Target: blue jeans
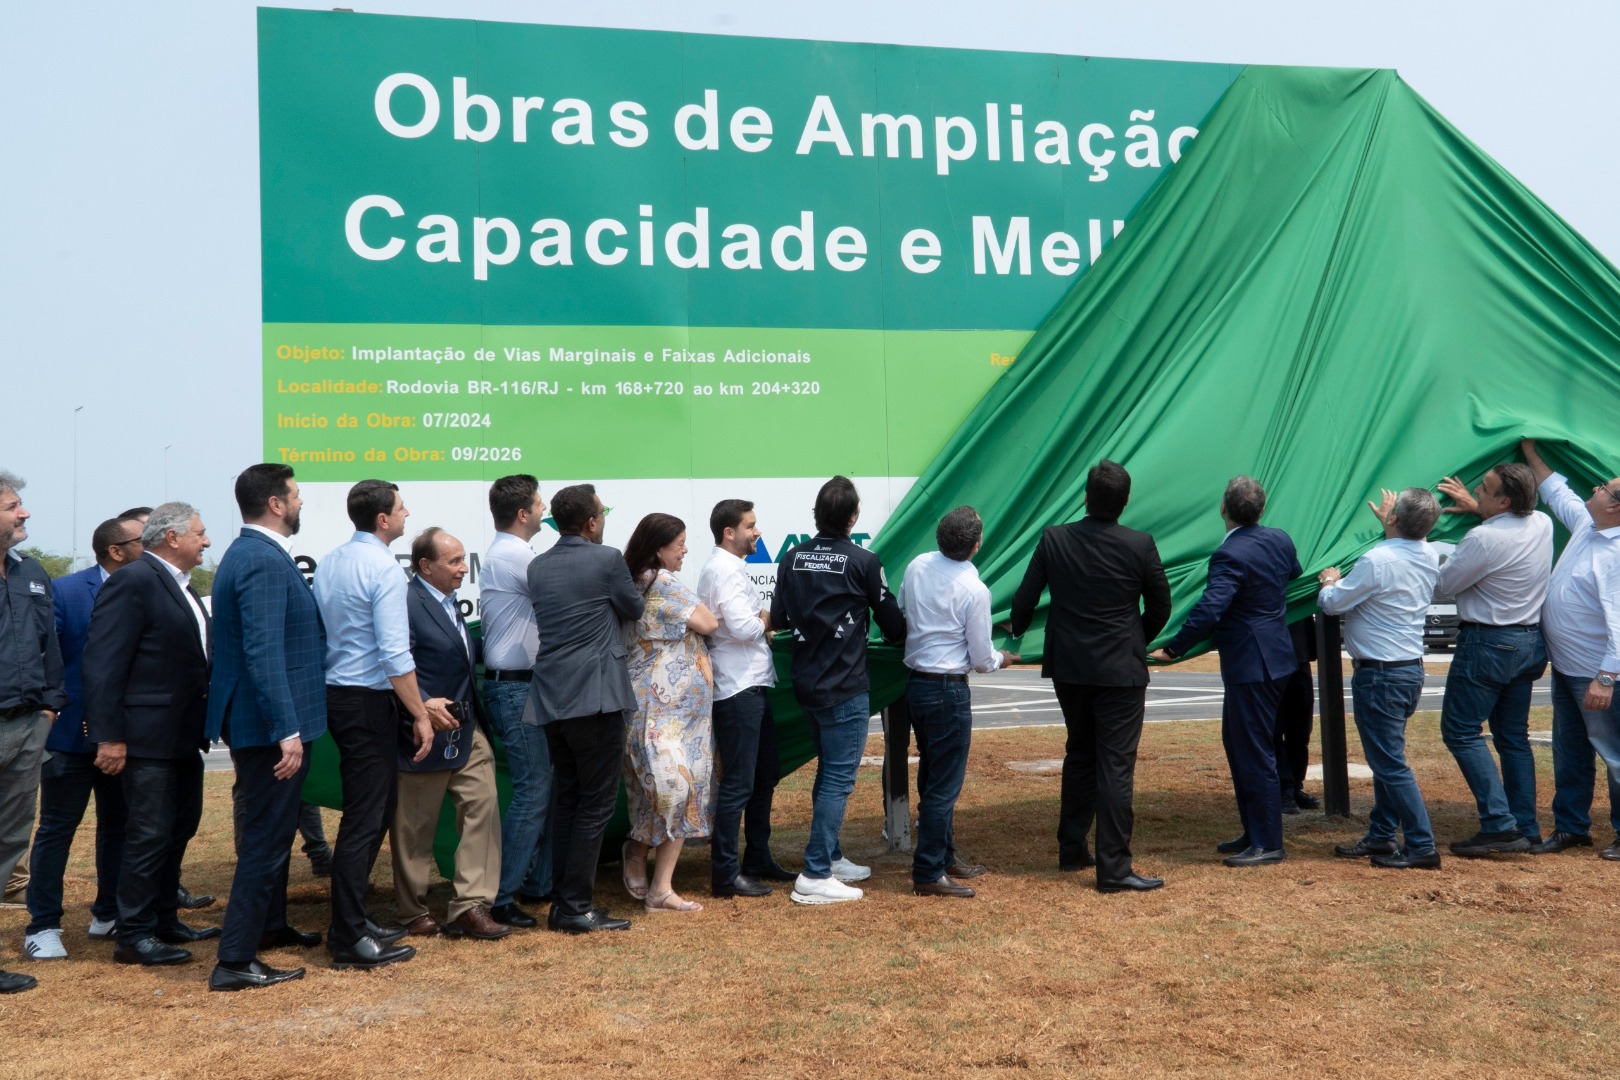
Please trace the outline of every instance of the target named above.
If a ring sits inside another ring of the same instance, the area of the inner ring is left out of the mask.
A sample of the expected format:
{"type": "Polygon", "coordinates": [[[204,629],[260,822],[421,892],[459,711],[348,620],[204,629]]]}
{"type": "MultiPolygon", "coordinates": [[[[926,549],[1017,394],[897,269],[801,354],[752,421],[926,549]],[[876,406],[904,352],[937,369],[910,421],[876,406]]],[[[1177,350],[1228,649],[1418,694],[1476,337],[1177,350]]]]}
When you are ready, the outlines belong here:
{"type": "Polygon", "coordinates": [[[1405,834],[1405,850],[1413,855],[1436,850],[1431,825],[1417,782],[1405,758],[1405,730],[1408,719],[1417,709],[1424,683],[1424,668],[1421,664],[1387,669],[1360,667],[1353,673],[1352,686],[1354,719],[1367,762],[1374,775],[1374,800],[1367,837],[1371,840],[1394,841],[1398,826],[1405,834]]]}
{"type": "Polygon", "coordinates": [[[928,766],[928,783],[919,800],[918,834],[912,869],[913,883],[928,884],[946,875],[954,849],[954,810],[963,785],[970,744],[972,720],[970,688],[966,682],[945,682],[940,678],[913,673],[907,683],[906,700],[914,723],[924,734],[919,749],[928,766]]]}
{"type": "Polygon", "coordinates": [[[1591,678],[1567,676],[1555,669],[1552,676],[1552,740],[1555,793],[1552,804],[1555,828],[1569,834],[1588,835],[1592,826],[1591,813],[1596,775],[1594,749],[1606,764],[1611,825],[1620,837],[1620,696],[1608,710],[1596,712],[1584,710],[1582,703],[1591,678]]]}
{"type": "Polygon", "coordinates": [[[1540,837],[1536,800],[1534,759],[1528,740],[1528,712],[1533,684],[1547,668],[1545,648],[1539,628],[1467,626],[1459,631],[1454,658],[1447,679],[1441,717],[1441,734],[1475,797],[1482,832],[1506,832],[1516,828],[1533,841],[1540,837]],[[1502,766],[1500,775],[1482,733],[1487,722],[1502,766]]]}
{"type": "Polygon", "coordinates": [[[817,756],[817,769],[812,788],[812,818],[804,862],[803,876],[813,879],[825,879],[831,877],[831,864],[842,856],[839,837],[848,799],[854,788],[857,771],[867,737],[870,718],[869,695],[865,692],[825,709],[806,709],[806,715],[817,756]]]}
{"type": "Polygon", "coordinates": [[[95,768],[93,754],[53,751],[42,769],[39,793],[39,823],[32,847],[27,903],[31,919],[25,932],[31,934],[46,929],[60,929],[63,912],[63,881],[71,846],[93,794],[96,805],[95,855],[97,890],[90,912],[95,919],[109,922],[117,919],[116,891],[123,854],[127,813],[120,779],[95,768]]]}
{"type": "Polygon", "coordinates": [[[537,897],[553,893],[553,865],[550,823],[553,792],[553,769],[544,728],[522,722],[523,710],[531,689],[528,681],[485,681],[483,685],[486,708],[504,749],[511,783],[511,798],[502,818],[502,867],[496,906],[513,903],[519,893],[537,897]]]}

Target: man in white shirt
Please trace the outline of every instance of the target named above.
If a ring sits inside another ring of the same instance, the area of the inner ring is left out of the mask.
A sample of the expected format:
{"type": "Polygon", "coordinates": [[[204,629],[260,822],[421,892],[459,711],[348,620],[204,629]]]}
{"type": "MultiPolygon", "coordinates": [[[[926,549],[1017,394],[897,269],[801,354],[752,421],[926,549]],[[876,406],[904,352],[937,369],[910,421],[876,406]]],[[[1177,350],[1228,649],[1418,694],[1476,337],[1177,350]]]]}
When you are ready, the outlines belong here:
{"type": "Polygon", "coordinates": [[[700,575],[697,593],[721,624],[710,638],[710,655],[715,677],[713,725],[720,780],[711,843],[711,894],[717,898],[768,896],[773,890],[765,881],[793,881],[796,876],[778,865],[769,848],[772,802],[780,771],[775,725],[768,694],[777,680],[770,646],[771,620],[744,562],[756,550],[760,534],[752,501],[729,499],[718,502],[709,517],[715,546],[700,575]],[[739,857],[739,829],[745,833],[747,852],[739,857]]]}
{"type": "Polygon", "coordinates": [[[535,554],[529,544],[541,529],[547,508],[533,475],[519,474],[496,479],[489,490],[489,505],[496,532],[486,554],[480,581],[480,609],[485,672],[483,683],[485,705],[492,726],[504,746],[511,783],[511,797],[501,821],[502,866],[497,894],[489,915],[498,923],[526,929],[537,925],[537,919],[518,905],[520,900],[535,904],[546,902],[552,891],[552,850],[548,818],[552,794],[552,764],[543,728],[523,720],[539,638],[526,576],[535,554]]]}
{"type": "Polygon", "coordinates": [[[1388,868],[1440,868],[1440,860],[1420,790],[1405,757],[1405,727],[1420,701],[1424,682],[1423,630],[1439,573],[1438,555],[1425,540],[1441,513],[1433,493],[1415,486],[1397,494],[1386,489],[1381,505],[1368,504],[1383,525],[1386,538],[1358,559],[1347,577],[1331,566],[1318,574],[1320,610],[1328,616],[1344,615],[1344,643],[1354,670],[1352,685],[1354,718],[1367,762],[1374,775],[1374,799],[1367,836],[1353,844],[1336,846],[1335,855],[1347,858],[1370,857],[1373,865],[1388,868]],[[1396,847],[1397,828],[1405,832],[1405,849],[1396,847]]]}
{"type": "Polygon", "coordinates": [[[1553,673],[1554,832],[1531,850],[1540,855],[1592,844],[1590,812],[1595,781],[1594,748],[1607,767],[1611,822],[1617,833],[1616,841],[1600,853],[1604,859],[1620,860],[1620,720],[1614,703],[1614,682],[1620,674],[1620,480],[1596,485],[1584,501],[1572,490],[1566,478],[1547,467],[1532,440],[1523,441],[1522,450],[1536,476],[1542,499],[1570,532],[1570,538],[1552,572],[1543,617],[1543,629],[1553,673]]]}
{"type": "Polygon", "coordinates": [[[1528,740],[1528,713],[1532,686],[1546,669],[1546,654],[1540,623],[1552,558],[1552,529],[1549,517],[1536,511],[1537,493],[1534,474],[1524,464],[1508,463],[1491,468],[1471,495],[1455,476],[1442,481],[1438,488],[1458,504],[1448,512],[1478,514],[1483,522],[1466,535],[1440,571],[1439,590],[1456,597],[1460,627],[1442,707],[1442,739],[1452,752],[1476,800],[1481,829],[1475,836],[1449,845],[1455,854],[1470,857],[1526,851],[1540,839],[1535,790],[1535,764],[1528,740]],[[1482,734],[1487,721],[1502,765],[1500,775],[1482,734]]]}
{"type": "Polygon", "coordinates": [[[919,749],[929,780],[921,794],[917,838],[912,871],[914,892],[921,896],[974,897],[975,890],[954,880],[952,875],[971,877],[985,872],[983,867],[964,867],[954,855],[953,812],[962,789],[971,737],[972,718],[968,671],[990,672],[1018,660],[1016,655],[994,648],[991,636],[991,597],[971,560],[982,544],[983,523],[974,509],[963,505],[943,516],[935,532],[939,550],[916,557],[905,570],[900,600],[908,628],[904,661],[910,671],[905,698],[919,736],[919,749]]]}

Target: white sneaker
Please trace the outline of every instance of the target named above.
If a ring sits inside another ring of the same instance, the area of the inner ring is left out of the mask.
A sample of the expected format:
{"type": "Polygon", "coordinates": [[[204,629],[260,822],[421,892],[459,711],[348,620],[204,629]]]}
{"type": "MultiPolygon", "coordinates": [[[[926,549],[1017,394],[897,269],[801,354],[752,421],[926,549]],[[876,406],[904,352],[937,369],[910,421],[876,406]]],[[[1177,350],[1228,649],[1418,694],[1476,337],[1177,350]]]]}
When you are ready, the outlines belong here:
{"type": "Polygon", "coordinates": [[[89,938],[93,940],[111,940],[116,930],[116,920],[102,920],[92,916],[88,931],[89,938]]]}
{"type": "Polygon", "coordinates": [[[849,883],[866,880],[871,874],[871,868],[854,863],[846,858],[840,858],[831,864],[831,876],[840,882],[849,883]]]}
{"type": "Polygon", "coordinates": [[[65,959],[68,955],[61,941],[62,930],[55,928],[39,931],[25,936],[23,948],[24,953],[30,960],[65,959]]]}
{"type": "Polygon", "coordinates": [[[791,897],[793,902],[812,905],[830,904],[863,899],[863,890],[843,884],[834,878],[812,879],[801,874],[797,877],[791,897]]]}

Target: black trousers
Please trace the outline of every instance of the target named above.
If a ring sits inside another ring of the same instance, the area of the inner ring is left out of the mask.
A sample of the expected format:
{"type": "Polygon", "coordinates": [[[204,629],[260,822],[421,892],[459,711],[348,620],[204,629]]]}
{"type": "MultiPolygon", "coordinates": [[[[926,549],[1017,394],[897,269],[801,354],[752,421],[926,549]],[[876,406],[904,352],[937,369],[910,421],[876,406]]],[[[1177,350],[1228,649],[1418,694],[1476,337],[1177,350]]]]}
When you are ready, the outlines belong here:
{"type": "Polygon", "coordinates": [[[544,727],[554,773],[553,802],[553,906],[561,916],[581,916],[589,914],[605,830],[613,812],[621,778],[627,722],[622,711],[556,720],[544,727]]]}
{"type": "Polygon", "coordinates": [[[1288,678],[1278,680],[1225,685],[1222,715],[1222,737],[1231,772],[1242,826],[1251,844],[1268,851],[1283,848],[1283,832],[1275,744],[1278,705],[1288,678]]]}
{"type": "Polygon", "coordinates": [[[177,901],[181,869],[187,845],[196,832],[201,817],[203,797],[203,762],[196,752],[183,759],[128,758],[121,775],[127,812],[123,861],[117,889],[117,938],[128,944],[178,922],[177,901]]]}
{"type": "MultiPolygon", "coordinates": [[[[332,919],[328,937],[332,947],[349,948],[367,932],[365,898],[371,874],[395,807],[400,702],[393,691],[327,685],[328,728],[338,748],[342,796],[342,816],[333,855],[331,882],[332,919]]],[[[290,850],[292,834],[283,839],[284,848],[290,850]]]]}
{"type": "Polygon", "coordinates": [[[1058,837],[1060,863],[1080,862],[1087,852],[1087,834],[1095,818],[1097,874],[1098,880],[1121,880],[1133,872],[1130,843],[1134,825],[1134,772],[1144,717],[1146,687],[1099,686],[1054,681],[1054,689],[1063,713],[1068,734],[1062,772],[1058,837]]]}
{"type": "Polygon", "coordinates": [[[308,743],[298,773],[285,780],[277,780],[272,772],[283,755],[278,745],[231,749],[235,778],[232,791],[237,861],[217,955],[220,962],[250,962],[256,955],[261,934],[287,927],[286,898],[291,845],[298,826],[299,796],[311,762],[308,743]]]}
{"type": "Polygon", "coordinates": [[[1289,798],[1302,789],[1309,760],[1309,747],[1313,726],[1315,703],[1314,685],[1310,665],[1306,663],[1301,665],[1286,683],[1279,706],[1274,740],[1280,791],[1289,798]]]}
{"type": "Polygon", "coordinates": [[[780,771],[777,736],[767,687],[752,687],[713,704],[713,733],[720,774],[711,842],[712,883],[719,888],[728,885],[741,873],[750,875],[769,869],[773,861],[769,846],[773,798],[780,771]],[[746,837],[747,853],[739,862],[739,832],[746,837]]]}

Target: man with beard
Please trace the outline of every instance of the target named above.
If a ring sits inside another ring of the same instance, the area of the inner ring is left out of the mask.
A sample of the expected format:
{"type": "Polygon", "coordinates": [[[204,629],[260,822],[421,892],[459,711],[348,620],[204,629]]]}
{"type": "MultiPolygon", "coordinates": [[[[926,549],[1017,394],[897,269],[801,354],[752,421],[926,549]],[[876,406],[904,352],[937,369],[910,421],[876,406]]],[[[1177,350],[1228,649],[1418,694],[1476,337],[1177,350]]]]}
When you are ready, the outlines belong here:
{"type": "Polygon", "coordinates": [[[291,467],[268,463],[250,466],[236,478],[235,495],[245,526],[218,566],[213,589],[215,660],[210,687],[207,736],[227,741],[236,771],[234,787],[237,863],[215,968],[209,980],[211,990],[227,991],[263,987],[303,976],[303,969],[279,970],[257,960],[259,949],[281,946],[308,948],[320,943],[320,934],[299,932],[286,923],[286,894],[291,844],[298,825],[301,789],[310,764],[308,745],[325,732],[325,631],[317,606],[290,552],[290,538],[299,531],[302,499],[291,467]]]}

